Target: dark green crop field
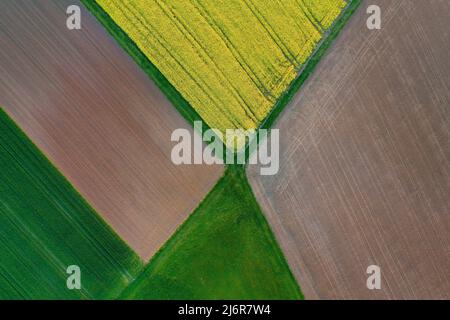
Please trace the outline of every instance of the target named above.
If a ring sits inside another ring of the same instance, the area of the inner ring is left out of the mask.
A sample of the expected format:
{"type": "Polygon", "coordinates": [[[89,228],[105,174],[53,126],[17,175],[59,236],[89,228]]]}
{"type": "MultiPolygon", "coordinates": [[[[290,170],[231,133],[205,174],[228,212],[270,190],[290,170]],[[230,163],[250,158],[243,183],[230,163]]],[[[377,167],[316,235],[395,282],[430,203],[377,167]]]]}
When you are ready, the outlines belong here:
{"type": "Polygon", "coordinates": [[[144,272],[124,292],[121,298],[130,299],[302,299],[302,295],[298,286],[290,271],[284,258],[255,199],[246,179],[243,168],[237,167],[228,167],[225,174],[197,209],[151,261],[144,272]]]}
{"type": "Polygon", "coordinates": [[[52,165],[5,113],[0,108],[0,299],[88,299],[92,298],[101,299],[115,298],[136,276],[142,267],[141,261],[116,235],[52,165]],[[66,270],[69,265],[78,265],[81,270],[81,290],[69,290],[66,285],[67,274],[66,270]]]}

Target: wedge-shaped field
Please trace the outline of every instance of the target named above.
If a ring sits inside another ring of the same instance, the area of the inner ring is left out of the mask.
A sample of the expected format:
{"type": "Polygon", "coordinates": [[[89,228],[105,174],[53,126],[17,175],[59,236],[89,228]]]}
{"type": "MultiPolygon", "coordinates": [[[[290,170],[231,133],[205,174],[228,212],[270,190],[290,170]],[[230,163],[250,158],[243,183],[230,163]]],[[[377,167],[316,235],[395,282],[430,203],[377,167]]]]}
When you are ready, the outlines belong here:
{"type": "Polygon", "coordinates": [[[100,299],[115,298],[136,276],[142,266],[142,262],[131,250],[99,217],[74,189],[64,177],[60,174],[4,112],[0,108],[0,272],[0,299],[100,299]],[[78,265],[81,269],[82,290],[69,290],[66,285],[67,276],[66,271],[69,265],[78,265]]]}
{"type": "Polygon", "coordinates": [[[450,1],[366,0],[361,6],[316,70],[284,111],[275,126],[280,130],[280,172],[274,176],[260,176],[258,165],[248,171],[254,191],[297,278],[307,299],[450,299],[450,293],[450,87],[450,1]],[[383,15],[382,30],[372,31],[366,28],[367,15],[364,9],[373,4],[381,6],[383,15]],[[366,270],[371,264],[381,267],[381,290],[368,290],[366,270]]]}
{"type": "Polygon", "coordinates": [[[194,131],[159,89],[130,57],[77,0],[1,0],[0,5],[0,104],[91,205],[143,259],[149,259],[167,240],[177,228],[198,205],[222,174],[222,167],[202,165],[190,166],[176,166],[171,160],[171,133],[179,127],[194,131]],[[68,30],[66,26],[66,8],[73,3],[81,7],[82,30],[68,30]]]}
{"type": "Polygon", "coordinates": [[[121,298],[132,299],[301,299],[302,295],[272,234],[264,218],[249,186],[243,170],[239,168],[228,168],[222,178],[198,208],[150,262],[146,269],[124,292],[121,298]]]}
{"type": "Polygon", "coordinates": [[[297,0],[275,1],[250,0],[204,1],[165,1],[95,0],[125,32],[146,56],[191,105],[210,127],[222,130],[236,128],[250,129],[258,127],[274,106],[279,98],[296,77],[327,31],[346,5],[345,0],[297,0]]]}

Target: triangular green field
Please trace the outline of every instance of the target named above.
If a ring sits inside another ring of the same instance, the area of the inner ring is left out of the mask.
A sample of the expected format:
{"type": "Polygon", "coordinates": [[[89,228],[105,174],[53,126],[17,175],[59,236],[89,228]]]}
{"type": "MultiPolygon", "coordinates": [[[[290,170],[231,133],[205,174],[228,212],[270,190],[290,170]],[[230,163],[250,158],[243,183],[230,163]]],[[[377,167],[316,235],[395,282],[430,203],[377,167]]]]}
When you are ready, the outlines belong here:
{"type": "Polygon", "coordinates": [[[227,167],[225,174],[195,211],[150,262],[143,273],[124,291],[122,298],[129,299],[302,299],[302,295],[277,244],[248,184],[243,167],[227,167]]]}

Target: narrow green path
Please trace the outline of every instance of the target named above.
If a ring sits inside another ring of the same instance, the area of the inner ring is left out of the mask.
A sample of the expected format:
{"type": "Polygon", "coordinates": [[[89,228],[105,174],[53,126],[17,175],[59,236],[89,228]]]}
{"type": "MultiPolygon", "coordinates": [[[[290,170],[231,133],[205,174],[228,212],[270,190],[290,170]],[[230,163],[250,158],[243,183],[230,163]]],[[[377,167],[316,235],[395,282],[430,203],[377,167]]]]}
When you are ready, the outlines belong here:
{"type": "Polygon", "coordinates": [[[349,20],[360,6],[362,0],[347,0],[347,6],[333,24],[323,38],[320,44],[299,73],[297,77],[290,85],[284,93],[278,100],[274,107],[261,124],[259,128],[266,129],[271,128],[280,114],[293,98],[301,87],[313,72],[327,52],[329,48],[334,42],[341,32],[349,20]]]}
{"type": "Polygon", "coordinates": [[[0,299],[105,299],[116,298],[120,293],[137,275],[143,266],[139,258],[112,230],[82,198],[70,184],[12,121],[0,107],[0,299]],[[67,275],[66,270],[69,265],[78,265],[81,270],[81,290],[69,290],[66,285],[67,275]]]}
{"type": "Polygon", "coordinates": [[[121,298],[130,299],[303,299],[302,294],[290,270],[256,201],[248,183],[242,167],[228,167],[223,177],[194,212],[150,262],[146,269],[124,292],[121,298]]]}

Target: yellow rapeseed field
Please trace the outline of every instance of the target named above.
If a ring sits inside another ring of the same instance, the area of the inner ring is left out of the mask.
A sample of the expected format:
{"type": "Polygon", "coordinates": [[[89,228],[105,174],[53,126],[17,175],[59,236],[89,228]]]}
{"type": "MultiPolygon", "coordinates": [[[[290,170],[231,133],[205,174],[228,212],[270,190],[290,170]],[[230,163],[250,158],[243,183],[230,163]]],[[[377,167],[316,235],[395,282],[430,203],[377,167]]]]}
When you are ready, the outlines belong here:
{"type": "Polygon", "coordinates": [[[277,100],[288,87],[313,51],[324,34],[346,5],[344,0],[138,0],[97,0],[98,3],[129,36],[149,59],[193,107],[210,127],[221,130],[239,128],[249,129],[256,128],[270,112],[277,100]]]}

